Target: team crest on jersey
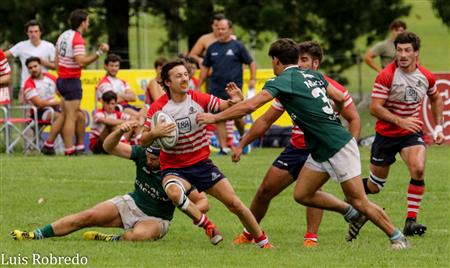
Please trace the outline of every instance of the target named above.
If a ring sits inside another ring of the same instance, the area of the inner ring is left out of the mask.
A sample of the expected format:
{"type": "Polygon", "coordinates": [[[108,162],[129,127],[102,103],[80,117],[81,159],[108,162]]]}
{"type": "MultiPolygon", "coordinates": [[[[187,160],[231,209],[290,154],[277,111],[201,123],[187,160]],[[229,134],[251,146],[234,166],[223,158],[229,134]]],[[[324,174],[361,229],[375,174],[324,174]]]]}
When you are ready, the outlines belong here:
{"type": "Polygon", "coordinates": [[[410,86],[406,86],[405,91],[405,101],[417,101],[419,100],[419,96],[418,93],[415,88],[410,86]]]}
{"type": "Polygon", "coordinates": [[[191,130],[192,129],[190,119],[187,117],[183,118],[181,118],[176,120],[177,125],[179,133],[182,134],[189,133],[191,130]]]}
{"type": "Polygon", "coordinates": [[[193,107],[191,106],[189,109],[189,114],[194,114],[198,111],[193,107]]]}

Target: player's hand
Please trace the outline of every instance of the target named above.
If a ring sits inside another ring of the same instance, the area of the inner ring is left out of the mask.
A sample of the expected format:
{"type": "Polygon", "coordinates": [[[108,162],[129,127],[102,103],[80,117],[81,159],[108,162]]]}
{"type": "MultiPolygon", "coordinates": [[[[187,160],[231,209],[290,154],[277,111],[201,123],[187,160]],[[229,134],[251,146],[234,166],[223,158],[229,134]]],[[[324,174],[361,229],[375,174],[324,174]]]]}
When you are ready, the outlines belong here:
{"type": "Polygon", "coordinates": [[[160,121],[156,126],[151,129],[155,137],[159,138],[160,137],[169,137],[173,136],[171,134],[176,128],[176,123],[168,123],[160,121]]]}
{"type": "Polygon", "coordinates": [[[400,118],[397,124],[400,127],[404,129],[408,130],[412,132],[418,132],[422,130],[422,128],[423,122],[420,120],[414,117],[407,117],[405,118],[400,118]]]}
{"type": "Polygon", "coordinates": [[[433,139],[435,143],[439,145],[443,143],[445,139],[445,137],[443,133],[443,129],[441,125],[437,125],[439,126],[436,126],[433,132],[433,139]]]}
{"type": "Polygon", "coordinates": [[[232,149],[232,153],[231,158],[232,162],[236,163],[240,161],[240,156],[242,155],[243,149],[243,148],[239,146],[237,147],[233,147],[232,149]]]}
{"type": "Polygon", "coordinates": [[[233,102],[238,102],[243,100],[244,98],[244,97],[241,90],[234,82],[229,82],[231,83],[228,83],[225,89],[228,94],[233,102]]]}
{"type": "Polygon", "coordinates": [[[125,133],[130,131],[138,127],[138,122],[134,120],[130,120],[132,121],[127,121],[120,125],[119,128],[122,133],[125,133]]]}
{"type": "Polygon", "coordinates": [[[100,44],[99,49],[103,52],[105,53],[109,51],[109,45],[105,43],[101,43],[103,44],[100,44]]]}
{"type": "Polygon", "coordinates": [[[196,119],[198,124],[211,124],[216,123],[216,116],[214,114],[208,113],[198,113],[196,119]]]}

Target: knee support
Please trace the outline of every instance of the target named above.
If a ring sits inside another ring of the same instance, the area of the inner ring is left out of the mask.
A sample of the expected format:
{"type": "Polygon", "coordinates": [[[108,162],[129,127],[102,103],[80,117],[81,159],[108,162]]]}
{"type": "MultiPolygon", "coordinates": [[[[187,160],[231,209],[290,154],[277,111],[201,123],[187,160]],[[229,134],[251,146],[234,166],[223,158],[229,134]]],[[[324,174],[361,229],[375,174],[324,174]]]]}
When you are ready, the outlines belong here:
{"type": "Polygon", "coordinates": [[[169,179],[164,186],[164,189],[167,193],[167,188],[172,185],[178,187],[180,191],[180,198],[174,203],[178,206],[177,207],[184,211],[185,210],[188,208],[189,204],[189,200],[186,195],[186,191],[183,185],[179,180],[175,179],[169,179]]]}
{"type": "Polygon", "coordinates": [[[385,179],[380,178],[376,176],[371,172],[370,173],[369,180],[373,183],[378,187],[379,191],[381,191],[384,186],[385,183],[387,178],[385,179]]]}

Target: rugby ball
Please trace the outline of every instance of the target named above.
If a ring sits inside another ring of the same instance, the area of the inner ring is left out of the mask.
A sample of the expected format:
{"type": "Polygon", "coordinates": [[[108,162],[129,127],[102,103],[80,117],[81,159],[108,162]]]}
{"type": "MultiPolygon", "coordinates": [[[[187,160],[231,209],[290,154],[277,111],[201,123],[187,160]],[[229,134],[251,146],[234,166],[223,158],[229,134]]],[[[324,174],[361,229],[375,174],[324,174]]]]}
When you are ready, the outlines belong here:
{"type": "MultiPolygon", "coordinates": [[[[165,137],[161,137],[156,140],[157,142],[162,148],[169,149],[173,148],[177,144],[178,138],[178,127],[174,127],[176,128],[170,134],[170,136],[165,137]]],[[[159,123],[176,123],[172,116],[162,111],[157,111],[152,117],[152,125],[155,126],[159,123]]]]}

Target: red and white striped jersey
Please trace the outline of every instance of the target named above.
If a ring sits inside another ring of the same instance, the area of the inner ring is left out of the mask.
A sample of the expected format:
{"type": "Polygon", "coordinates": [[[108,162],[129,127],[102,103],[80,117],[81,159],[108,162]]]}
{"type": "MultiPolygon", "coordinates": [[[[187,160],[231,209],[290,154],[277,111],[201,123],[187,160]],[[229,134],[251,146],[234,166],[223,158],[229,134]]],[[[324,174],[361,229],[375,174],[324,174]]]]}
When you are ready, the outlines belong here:
{"type": "MultiPolygon", "coordinates": [[[[307,146],[304,138],[304,134],[300,127],[296,125],[293,125],[292,129],[291,140],[290,139],[291,144],[294,148],[303,149],[307,148],[307,146]]],[[[345,88],[341,84],[336,81],[325,75],[323,75],[326,80],[336,88],[344,94],[345,100],[343,109],[344,109],[350,106],[353,102],[351,96],[345,88]]],[[[284,107],[283,106],[278,100],[279,99],[275,99],[272,103],[272,108],[273,108],[280,111],[285,111],[284,107]]]]}
{"type": "MultiPolygon", "coordinates": [[[[8,75],[11,73],[11,69],[8,62],[6,57],[2,49],[0,47],[0,77],[8,75]]],[[[8,104],[11,102],[9,94],[9,88],[7,87],[2,87],[4,88],[0,88],[0,104],[8,104]]]]}
{"type": "MultiPolygon", "coordinates": [[[[427,70],[418,64],[415,72],[409,73],[405,73],[393,62],[386,67],[376,78],[371,97],[385,100],[384,107],[394,114],[401,117],[414,117],[419,119],[419,113],[421,105],[425,95],[431,96],[437,93],[437,89],[435,85],[435,77],[427,70]]],[[[411,132],[391,123],[378,119],[375,128],[376,132],[384,136],[395,137],[411,134],[411,132]]]]}
{"type": "Polygon", "coordinates": [[[82,67],[75,62],[75,56],[80,55],[85,55],[85,42],[80,33],[76,31],[72,30],[67,30],[60,35],[57,41],[56,45],[58,52],[59,59],[58,64],[58,76],[62,78],[80,78],[81,72],[82,67]]]}
{"type": "Polygon", "coordinates": [[[100,109],[96,110],[93,116],[93,120],[90,133],[89,135],[89,139],[97,139],[105,128],[105,124],[101,123],[98,122],[99,119],[109,118],[110,119],[118,119],[126,121],[131,119],[131,118],[128,114],[120,112],[121,111],[115,111],[111,113],[107,113],[104,109],[100,109]]]}
{"type": "MultiPolygon", "coordinates": [[[[131,89],[130,85],[125,81],[121,79],[107,75],[104,76],[99,82],[96,87],[97,99],[100,100],[103,94],[109,91],[113,91],[117,94],[121,93],[124,94],[126,90],[127,90],[131,89]]],[[[126,104],[129,102],[125,101],[120,103],[121,104],[126,104]]]]}
{"type": "Polygon", "coordinates": [[[169,114],[175,119],[178,129],[178,141],[176,145],[173,149],[168,149],[162,148],[160,156],[161,169],[174,168],[182,168],[192,165],[208,158],[210,154],[208,138],[206,134],[206,125],[199,125],[196,120],[197,113],[210,112],[214,113],[220,111],[220,99],[211,95],[203,93],[197,91],[189,90],[186,99],[182,102],[177,103],[170,99],[165,94],[152,104],[148,112],[145,127],[152,128],[152,117],[155,112],[161,110],[169,114]]]}
{"type": "Polygon", "coordinates": [[[56,77],[48,73],[44,73],[42,79],[34,79],[30,76],[25,80],[24,87],[24,95],[26,102],[32,104],[31,99],[37,96],[43,100],[54,100],[56,93],[56,77]]]}

